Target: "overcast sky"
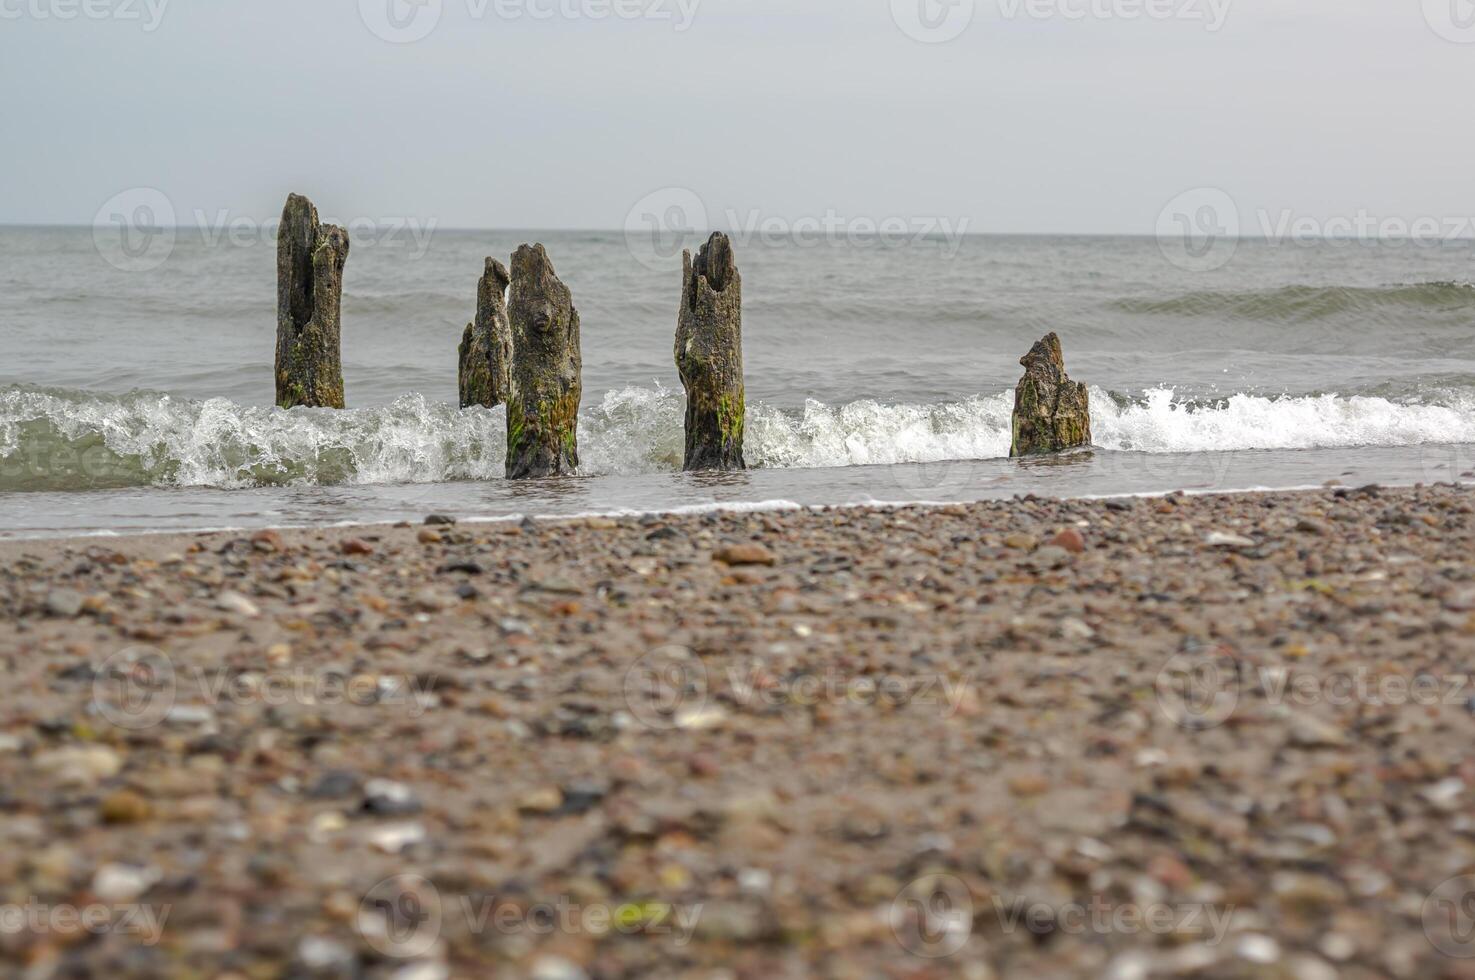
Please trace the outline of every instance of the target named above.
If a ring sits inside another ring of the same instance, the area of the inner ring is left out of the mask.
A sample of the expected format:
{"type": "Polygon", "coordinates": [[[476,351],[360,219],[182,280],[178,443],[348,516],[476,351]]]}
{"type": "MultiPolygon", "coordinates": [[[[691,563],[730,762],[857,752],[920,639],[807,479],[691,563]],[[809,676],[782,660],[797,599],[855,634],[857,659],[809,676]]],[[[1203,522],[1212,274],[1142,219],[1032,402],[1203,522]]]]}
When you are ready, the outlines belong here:
{"type": "Polygon", "coordinates": [[[89,223],[112,196],[139,186],[163,191],[185,223],[195,211],[274,219],[288,191],[305,192],[338,219],[416,217],[446,228],[622,228],[633,205],[660,188],[689,188],[720,227],[728,216],[945,217],[975,232],[1153,232],[1164,204],[1187,188],[1220,187],[1246,209],[1290,209],[1309,215],[1468,216],[1475,212],[1475,130],[1469,110],[1475,51],[1475,7],[1466,0],[978,0],[747,0],[0,0],[0,132],[5,133],[0,223],[89,223]]]}

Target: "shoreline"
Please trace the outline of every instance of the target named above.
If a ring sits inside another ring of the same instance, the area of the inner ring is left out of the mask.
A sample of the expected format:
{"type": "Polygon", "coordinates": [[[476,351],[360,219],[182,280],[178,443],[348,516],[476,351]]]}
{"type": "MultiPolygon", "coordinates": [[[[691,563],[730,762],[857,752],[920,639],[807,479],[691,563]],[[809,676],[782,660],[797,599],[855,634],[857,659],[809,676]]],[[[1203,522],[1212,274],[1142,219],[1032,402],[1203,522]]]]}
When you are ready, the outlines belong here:
{"type": "Polygon", "coordinates": [[[1436,914],[1475,873],[1475,573],[1475,490],[1438,486],[885,506],[0,542],[0,607],[16,628],[0,638],[0,882],[0,902],[35,912],[19,930],[0,930],[0,956],[117,978],[210,974],[385,977],[510,975],[547,978],[734,975],[1085,976],[1469,977],[1471,947],[1436,914]],[[66,933],[52,912],[92,906],[135,910],[128,927],[66,933]]]}
{"type": "MultiPolygon", "coordinates": [[[[565,514],[522,513],[491,516],[452,516],[454,523],[474,527],[533,521],[543,523],[576,522],[598,519],[621,521],[668,517],[699,517],[709,514],[819,513],[850,510],[925,510],[1028,499],[1091,503],[1115,499],[1149,500],[1173,497],[1232,496],[1312,493],[1344,489],[1336,480],[1328,483],[1278,487],[1269,486],[1225,489],[1179,489],[1054,496],[1036,493],[1020,494],[1014,498],[995,497],[961,501],[931,500],[845,502],[834,504],[805,504],[779,498],[757,501],[716,501],[712,503],[681,505],[668,509],[635,509],[595,510],[565,514]]],[[[303,524],[232,525],[162,530],[102,529],[81,533],[66,531],[22,537],[0,537],[0,545],[32,542],[49,543],[175,536],[201,536],[254,533],[265,530],[285,532],[413,527],[414,520],[376,521],[303,524]]],[[[1369,484],[1383,490],[1415,489],[1427,484],[1394,482],[1369,484]]],[[[1433,486],[1460,488],[1464,483],[1438,484],[1433,486]]]]}

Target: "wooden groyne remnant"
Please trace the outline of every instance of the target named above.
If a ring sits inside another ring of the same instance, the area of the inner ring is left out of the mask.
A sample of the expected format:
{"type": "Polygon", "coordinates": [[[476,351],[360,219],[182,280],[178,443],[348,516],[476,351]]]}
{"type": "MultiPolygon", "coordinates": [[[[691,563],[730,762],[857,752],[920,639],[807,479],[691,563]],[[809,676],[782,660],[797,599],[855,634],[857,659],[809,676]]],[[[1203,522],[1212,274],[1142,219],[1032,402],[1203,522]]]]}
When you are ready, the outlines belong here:
{"type": "Polygon", "coordinates": [[[507,407],[507,445],[506,476],[512,480],[574,474],[578,464],[577,435],[578,414],[582,395],[580,321],[569,290],[558,277],[542,245],[523,245],[512,255],[510,300],[508,308],[512,342],[512,362],[507,407]]]}
{"type": "Polygon", "coordinates": [[[341,359],[341,298],[343,274],[349,250],[349,236],[343,228],[319,223],[317,210],[309,199],[293,193],[287,200],[279,227],[277,258],[278,286],[278,321],[275,366],[276,404],[284,409],[302,406],[344,409],[345,401],[341,359]]]}
{"type": "Polygon", "coordinates": [[[1070,380],[1065,371],[1062,349],[1058,336],[1052,332],[1035,344],[1019,363],[1027,369],[1017,388],[1012,423],[1011,458],[1052,453],[1089,445],[1091,441],[1088,389],[1085,385],[1070,380]]]}
{"type": "Polygon", "coordinates": [[[461,408],[480,406],[491,408],[508,401],[513,348],[511,328],[505,296],[511,279],[508,269],[499,261],[490,257],[486,259],[485,272],[479,283],[475,321],[467,326],[459,351],[458,383],[461,408]]]}
{"type": "Polygon", "coordinates": [[[714,233],[693,260],[690,250],[683,253],[683,287],[675,344],[675,360],[686,394],[684,470],[744,470],[745,389],[741,329],[741,280],[730,241],[723,233],[714,233]]]}

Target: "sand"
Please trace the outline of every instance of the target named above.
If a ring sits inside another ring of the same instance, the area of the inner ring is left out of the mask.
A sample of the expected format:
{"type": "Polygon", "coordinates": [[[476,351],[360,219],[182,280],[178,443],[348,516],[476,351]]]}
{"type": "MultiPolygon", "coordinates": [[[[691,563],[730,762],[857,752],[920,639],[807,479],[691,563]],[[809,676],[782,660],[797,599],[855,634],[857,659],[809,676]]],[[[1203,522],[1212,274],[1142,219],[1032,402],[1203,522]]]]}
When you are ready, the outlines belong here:
{"type": "Polygon", "coordinates": [[[1438,487],[1117,501],[1021,501],[942,507],[335,529],[0,544],[0,742],[0,960],[33,977],[890,977],[1475,977],[1475,494],[1438,487]]]}

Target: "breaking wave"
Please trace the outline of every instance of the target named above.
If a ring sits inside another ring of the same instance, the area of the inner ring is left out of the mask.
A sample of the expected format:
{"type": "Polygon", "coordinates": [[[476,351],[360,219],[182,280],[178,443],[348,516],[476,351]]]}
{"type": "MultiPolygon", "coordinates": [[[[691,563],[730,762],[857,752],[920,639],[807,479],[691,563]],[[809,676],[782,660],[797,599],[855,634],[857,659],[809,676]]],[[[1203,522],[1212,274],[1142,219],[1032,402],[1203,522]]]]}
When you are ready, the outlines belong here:
{"type": "MultiPolygon", "coordinates": [[[[245,487],[290,484],[318,485],[420,483],[500,479],[504,464],[505,419],[502,409],[464,411],[411,394],[382,407],[341,411],[245,407],[224,399],[195,401],[142,390],[121,397],[61,389],[0,388],[0,491],[60,491],[149,486],[245,487]]],[[[1099,449],[1156,453],[1475,443],[1475,397],[1459,392],[1437,404],[1335,394],[1271,397],[1243,393],[1209,401],[1182,399],[1171,389],[1154,389],[1132,397],[1092,388],[1093,431],[1099,449]]],[[[749,406],[747,446],[750,465],[769,468],[810,468],[996,458],[1008,454],[1012,391],[934,405],[887,404],[867,399],[836,406],[810,400],[801,411],[786,412],[760,403],[749,406]]],[[[675,472],[682,458],[682,393],[658,387],[624,387],[585,407],[579,424],[582,470],[591,476],[675,472]]]]}

